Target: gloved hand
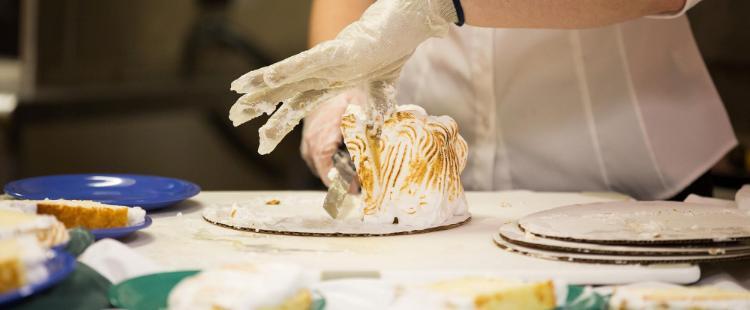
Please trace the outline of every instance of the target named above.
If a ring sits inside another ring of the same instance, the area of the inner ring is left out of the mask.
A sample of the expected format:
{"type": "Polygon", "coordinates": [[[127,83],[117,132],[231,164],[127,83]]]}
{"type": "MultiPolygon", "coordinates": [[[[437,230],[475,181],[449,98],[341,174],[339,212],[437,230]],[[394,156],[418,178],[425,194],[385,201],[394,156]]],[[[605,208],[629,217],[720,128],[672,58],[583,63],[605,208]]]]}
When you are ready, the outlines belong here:
{"type": "Polygon", "coordinates": [[[447,32],[449,24],[458,20],[452,0],[379,0],[369,7],[360,19],[348,26],[333,40],[324,42],[311,49],[272,65],[249,72],[233,82],[230,89],[243,94],[230,109],[230,117],[235,127],[264,113],[274,115],[259,129],[260,139],[259,154],[266,154],[272,151],[284,136],[321,103],[330,99],[348,89],[363,86],[367,88],[371,99],[365,108],[375,121],[380,121],[393,107],[393,85],[404,63],[420,43],[433,36],[441,36],[447,32]],[[273,114],[279,102],[283,105],[273,114]]]}
{"type": "Polygon", "coordinates": [[[320,104],[317,108],[307,115],[304,123],[300,148],[301,155],[313,173],[320,177],[322,182],[328,187],[330,184],[330,180],[327,175],[332,167],[332,156],[343,142],[342,139],[342,133],[340,128],[341,118],[347,107],[351,104],[363,105],[366,101],[366,96],[360,89],[355,89],[345,92],[324,103],[320,104]]]}

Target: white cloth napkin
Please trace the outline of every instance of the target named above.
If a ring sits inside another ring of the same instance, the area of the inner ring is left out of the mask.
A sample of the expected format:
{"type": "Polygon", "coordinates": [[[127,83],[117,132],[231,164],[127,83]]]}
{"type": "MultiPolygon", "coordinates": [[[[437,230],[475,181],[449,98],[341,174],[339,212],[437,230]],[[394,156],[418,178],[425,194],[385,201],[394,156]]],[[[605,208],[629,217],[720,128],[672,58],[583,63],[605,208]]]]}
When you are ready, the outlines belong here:
{"type": "Polygon", "coordinates": [[[737,206],[736,202],[734,201],[717,198],[707,197],[701,196],[694,194],[689,194],[684,201],[690,203],[698,203],[706,205],[714,205],[718,207],[736,208],[737,206]]]}
{"type": "Polygon", "coordinates": [[[79,256],[78,260],[95,270],[114,284],[133,277],[162,271],[165,269],[151,260],[136,252],[120,242],[113,239],[103,239],[96,242],[90,246],[79,256]]]}
{"type": "Polygon", "coordinates": [[[750,184],[746,184],[736,193],[735,200],[739,208],[739,209],[744,210],[750,212],[750,184]]]}
{"type": "Polygon", "coordinates": [[[740,210],[744,210],[750,212],[750,184],[745,184],[741,189],[736,192],[734,201],[716,198],[709,197],[705,197],[694,194],[690,194],[684,201],[687,202],[707,204],[720,206],[725,207],[739,208],[740,210]]]}

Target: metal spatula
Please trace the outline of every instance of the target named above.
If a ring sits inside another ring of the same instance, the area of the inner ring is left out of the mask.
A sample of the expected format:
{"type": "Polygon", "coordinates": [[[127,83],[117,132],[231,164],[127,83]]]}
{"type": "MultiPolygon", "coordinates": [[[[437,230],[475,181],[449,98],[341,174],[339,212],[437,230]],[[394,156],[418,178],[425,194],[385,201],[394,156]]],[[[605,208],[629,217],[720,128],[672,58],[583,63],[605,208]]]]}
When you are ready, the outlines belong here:
{"type": "Polygon", "coordinates": [[[343,203],[348,194],[349,188],[356,175],[356,172],[349,153],[344,149],[340,149],[332,156],[333,167],[337,172],[332,179],[323,206],[326,211],[331,217],[335,219],[342,215],[347,213],[343,203]]]}

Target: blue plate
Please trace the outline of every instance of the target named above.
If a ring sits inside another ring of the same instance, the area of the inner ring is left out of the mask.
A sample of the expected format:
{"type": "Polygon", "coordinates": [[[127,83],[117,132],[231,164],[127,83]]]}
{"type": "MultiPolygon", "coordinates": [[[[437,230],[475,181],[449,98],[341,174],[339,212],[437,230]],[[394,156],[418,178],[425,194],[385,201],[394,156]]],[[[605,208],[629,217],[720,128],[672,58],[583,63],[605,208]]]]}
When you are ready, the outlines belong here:
{"type": "Polygon", "coordinates": [[[123,174],[72,174],[68,175],[55,175],[29,178],[15,181],[7,184],[4,189],[5,193],[16,198],[36,200],[48,199],[91,200],[111,204],[129,206],[139,206],[147,210],[162,208],[179,202],[194,196],[200,192],[200,187],[193,183],[178,179],[154,176],[123,174]]]}
{"type": "Polygon", "coordinates": [[[114,239],[123,237],[150,226],[152,223],[152,218],[147,215],[146,214],[144,222],[138,225],[116,228],[104,229],[100,229],[90,230],[96,241],[97,240],[108,238],[112,238],[114,239]]]}
{"type": "Polygon", "coordinates": [[[68,277],[75,268],[76,264],[75,258],[66,252],[59,250],[53,250],[54,256],[46,261],[45,264],[49,274],[48,278],[42,282],[28,286],[22,288],[11,292],[0,295],[0,306],[6,305],[13,302],[42,291],[54,285],[68,277]]]}

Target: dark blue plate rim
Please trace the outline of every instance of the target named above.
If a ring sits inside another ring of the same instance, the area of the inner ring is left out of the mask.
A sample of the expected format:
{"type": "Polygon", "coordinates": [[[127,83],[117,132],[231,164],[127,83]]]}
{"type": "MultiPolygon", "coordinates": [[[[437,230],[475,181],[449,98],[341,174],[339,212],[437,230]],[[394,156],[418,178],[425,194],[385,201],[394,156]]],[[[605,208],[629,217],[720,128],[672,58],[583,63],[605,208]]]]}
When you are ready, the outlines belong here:
{"type": "Polygon", "coordinates": [[[66,252],[61,250],[51,250],[54,252],[54,256],[46,261],[45,265],[50,273],[47,279],[39,283],[34,284],[0,295],[0,305],[5,305],[45,290],[50,287],[58,283],[68,277],[72,271],[74,271],[76,264],[75,258],[66,252]]]}
{"type": "Polygon", "coordinates": [[[52,250],[57,251],[64,251],[69,243],[69,241],[65,241],[67,242],[62,243],[52,246],[51,247],[52,250]]]}
{"type": "Polygon", "coordinates": [[[90,230],[90,231],[96,240],[107,238],[116,238],[123,237],[127,235],[131,234],[139,230],[145,229],[151,225],[153,221],[150,216],[146,215],[143,223],[137,225],[117,228],[101,229],[90,230]]]}
{"type": "MultiPolygon", "coordinates": [[[[81,178],[93,176],[122,177],[157,179],[162,179],[179,183],[184,186],[179,192],[174,192],[180,195],[176,197],[161,198],[145,200],[141,199],[89,199],[105,203],[129,206],[139,206],[145,209],[152,209],[158,207],[163,207],[180,202],[193,197],[201,192],[200,186],[192,182],[185,180],[176,178],[152,175],[117,173],[86,173],[84,174],[61,174],[31,177],[9,182],[4,187],[4,192],[8,195],[20,199],[41,200],[52,197],[39,193],[26,193],[18,188],[18,184],[38,179],[65,177],[81,177],[81,178]]],[[[55,197],[51,199],[63,199],[63,197],[55,197]]]]}

